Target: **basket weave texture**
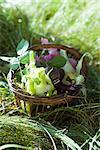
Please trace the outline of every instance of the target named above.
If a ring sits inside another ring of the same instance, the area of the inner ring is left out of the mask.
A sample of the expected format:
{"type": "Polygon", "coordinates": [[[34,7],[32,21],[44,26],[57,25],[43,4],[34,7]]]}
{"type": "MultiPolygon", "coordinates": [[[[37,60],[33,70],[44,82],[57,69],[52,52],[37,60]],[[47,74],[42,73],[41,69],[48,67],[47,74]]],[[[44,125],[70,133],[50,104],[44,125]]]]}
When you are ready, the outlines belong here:
{"type": "MultiPolygon", "coordinates": [[[[72,102],[76,99],[80,98],[80,97],[76,95],[76,96],[67,95],[67,93],[60,94],[56,96],[46,97],[31,96],[30,94],[24,91],[14,83],[14,79],[15,73],[12,71],[10,71],[9,74],[9,79],[8,77],[10,87],[13,92],[15,95],[17,100],[17,104],[20,105],[20,100],[23,100],[24,102],[28,102],[35,105],[42,105],[47,106],[45,105],[53,106],[67,103],[72,102]]],[[[42,51],[44,49],[53,48],[62,49],[64,50],[70,54],[77,60],[79,60],[81,58],[81,54],[75,49],[67,46],[55,44],[44,44],[42,45],[38,45],[32,46],[27,50],[42,51]]],[[[83,61],[83,65],[81,70],[81,74],[85,76],[83,77],[86,77],[87,67],[86,61],[84,59],[83,61]]]]}

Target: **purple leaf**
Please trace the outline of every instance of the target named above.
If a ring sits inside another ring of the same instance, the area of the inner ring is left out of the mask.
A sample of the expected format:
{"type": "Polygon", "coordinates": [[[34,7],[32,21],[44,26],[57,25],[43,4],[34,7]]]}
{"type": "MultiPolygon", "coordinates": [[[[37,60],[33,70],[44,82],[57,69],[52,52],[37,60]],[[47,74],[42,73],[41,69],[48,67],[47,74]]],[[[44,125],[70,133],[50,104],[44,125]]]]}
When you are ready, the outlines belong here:
{"type": "Polygon", "coordinates": [[[46,55],[42,57],[44,61],[48,62],[49,61],[53,59],[51,58],[55,57],[51,54],[47,54],[49,55],[46,55]]]}
{"type": "Polygon", "coordinates": [[[69,58],[69,61],[73,68],[76,69],[77,63],[77,61],[73,58],[69,58]]]}

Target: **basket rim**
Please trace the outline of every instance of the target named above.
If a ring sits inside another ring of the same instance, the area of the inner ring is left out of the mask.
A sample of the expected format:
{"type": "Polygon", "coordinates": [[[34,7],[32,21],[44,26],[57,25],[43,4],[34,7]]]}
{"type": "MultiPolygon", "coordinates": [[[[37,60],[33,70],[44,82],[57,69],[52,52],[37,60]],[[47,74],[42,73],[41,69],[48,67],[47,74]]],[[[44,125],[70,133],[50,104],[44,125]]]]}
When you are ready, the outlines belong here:
{"type": "Polygon", "coordinates": [[[28,50],[33,50],[38,51],[38,49],[45,48],[54,48],[61,49],[65,50],[69,52],[72,52],[73,55],[77,56],[78,60],[81,56],[81,53],[78,51],[79,50],[68,45],[64,46],[66,45],[60,44],[54,44],[48,43],[50,44],[36,44],[29,47],[28,50]]]}

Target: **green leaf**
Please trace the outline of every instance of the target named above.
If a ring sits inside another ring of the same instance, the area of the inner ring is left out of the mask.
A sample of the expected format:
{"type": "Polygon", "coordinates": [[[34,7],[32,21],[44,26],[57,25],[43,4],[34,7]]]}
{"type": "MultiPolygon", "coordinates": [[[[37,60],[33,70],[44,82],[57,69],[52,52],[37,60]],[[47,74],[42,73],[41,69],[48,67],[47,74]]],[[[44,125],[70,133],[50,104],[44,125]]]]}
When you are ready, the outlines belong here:
{"type": "Polygon", "coordinates": [[[51,67],[59,67],[57,68],[63,67],[66,63],[66,59],[62,56],[58,56],[54,57],[50,62],[48,62],[51,67]]]}
{"type": "Polygon", "coordinates": [[[9,57],[1,56],[0,59],[2,59],[4,61],[10,62],[13,57],[9,57]]]}
{"type": "Polygon", "coordinates": [[[20,63],[24,64],[28,64],[29,62],[29,52],[28,51],[26,52],[22,55],[19,57],[20,61],[20,63]]]}
{"type": "Polygon", "coordinates": [[[19,63],[20,63],[18,59],[19,58],[13,57],[10,61],[10,68],[14,70],[15,70],[19,67],[19,63]]]}
{"type": "Polygon", "coordinates": [[[16,49],[18,55],[22,55],[23,53],[27,51],[29,44],[29,42],[23,39],[22,39],[20,43],[18,45],[16,49]]]}
{"type": "Polygon", "coordinates": [[[91,54],[87,52],[87,53],[84,54],[78,62],[77,66],[76,67],[77,74],[80,75],[81,70],[84,57],[87,55],[90,59],[89,65],[91,65],[93,60],[93,58],[91,54]]]}
{"type": "Polygon", "coordinates": [[[84,83],[84,79],[85,80],[83,75],[78,75],[76,78],[76,85],[80,85],[84,83]]]}
{"type": "Polygon", "coordinates": [[[63,69],[66,75],[67,72],[68,73],[74,72],[74,69],[70,63],[67,55],[66,51],[61,49],[60,51],[60,55],[64,57],[66,61],[66,63],[63,67],[63,69]]]}

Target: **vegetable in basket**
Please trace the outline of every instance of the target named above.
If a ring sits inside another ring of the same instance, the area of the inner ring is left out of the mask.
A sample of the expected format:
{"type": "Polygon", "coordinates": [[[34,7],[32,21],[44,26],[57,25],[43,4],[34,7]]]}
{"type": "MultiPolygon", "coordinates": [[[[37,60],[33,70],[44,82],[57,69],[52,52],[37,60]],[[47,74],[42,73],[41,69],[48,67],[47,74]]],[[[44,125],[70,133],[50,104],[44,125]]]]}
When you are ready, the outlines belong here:
{"type": "Polygon", "coordinates": [[[43,96],[51,96],[57,93],[56,92],[56,91],[53,84],[52,83],[51,79],[49,78],[48,74],[45,73],[45,68],[43,67],[37,68],[35,65],[35,60],[34,53],[35,52],[31,51],[29,53],[30,59],[29,59],[30,61],[28,66],[27,64],[27,72],[26,74],[22,76],[22,88],[23,88],[29,93],[32,95],[43,96]]]}
{"type": "MultiPolygon", "coordinates": [[[[79,61],[74,59],[73,57],[68,57],[66,51],[64,50],[58,50],[57,48],[53,48],[43,49],[41,53],[42,54],[39,54],[33,51],[29,50],[28,51],[29,42],[23,39],[18,45],[16,50],[17,52],[17,57],[0,57],[2,60],[7,61],[10,63],[10,68],[16,72],[20,71],[19,72],[21,79],[19,84],[15,73],[15,82],[25,91],[32,95],[40,96],[48,96],[48,97],[62,93],[65,93],[67,90],[67,93],[71,95],[75,95],[80,88],[80,86],[84,84],[84,77],[81,73],[82,63],[85,56],[88,55],[92,60],[92,56],[88,53],[85,53],[80,59],[79,61]]],[[[42,44],[46,44],[44,43],[43,42],[43,38],[42,40],[42,44]]],[[[49,40],[45,41],[48,45],[48,41],[49,40]]]]}

